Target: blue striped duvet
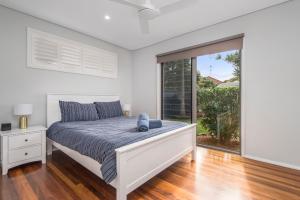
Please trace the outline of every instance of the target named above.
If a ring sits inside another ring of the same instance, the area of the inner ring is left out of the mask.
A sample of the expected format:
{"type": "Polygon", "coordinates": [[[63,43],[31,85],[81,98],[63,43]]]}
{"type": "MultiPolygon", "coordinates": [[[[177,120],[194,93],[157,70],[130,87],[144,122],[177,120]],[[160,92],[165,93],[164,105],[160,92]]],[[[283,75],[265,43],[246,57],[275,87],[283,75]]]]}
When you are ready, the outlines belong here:
{"type": "Polygon", "coordinates": [[[137,118],[119,117],[115,118],[105,119],[94,121],[66,122],[65,123],[59,122],[54,123],[47,131],[47,137],[58,143],[78,152],[83,155],[88,156],[97,161],[101,164],[101,171],[104,181],[107,183],[111,182],[117,175],[116,166],[116,154],[115,149],[136,142],[176,129],[186,126],[186,123],[179,122],[163,121],[163,125],[162,128],[155,129],[151,129],[147,132],[137,132],[136,129],[137,118]]]}

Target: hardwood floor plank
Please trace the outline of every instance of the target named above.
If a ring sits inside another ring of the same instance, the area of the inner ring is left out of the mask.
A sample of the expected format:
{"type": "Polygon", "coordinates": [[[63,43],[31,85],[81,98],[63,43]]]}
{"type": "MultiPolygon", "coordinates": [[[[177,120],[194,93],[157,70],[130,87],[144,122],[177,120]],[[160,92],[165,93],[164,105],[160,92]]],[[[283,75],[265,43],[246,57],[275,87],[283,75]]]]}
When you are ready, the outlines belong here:
{"type": "Polygon", "coordinates": [[[54,166],[55,166],[68,178],[75,184],[84,183],[85,187],[86,187],[93,191],[101,199],[110,200],[115,198],[115,189],[108,185],[102,180],[91,172],[87,170],[82,166],[81,165],[70,158],[65,156],[64,154],[57,154],[53,158],[49,158],[51,164],[52,162],[54,166]],[[78,176],[78,173],[80,173],[80,176],[78,176]]]}
{"type": "Polygon", "coordinates": [[[38,198],[36,194],[33,190],[27,179],[23,173],[22,168],[20,168],[10,171],[10,177],[12,178],[13,184],[17,192],[18,196],[19,199],[22,200],[32,199],[33,200],[38,200],[38,198]]]}
{"type": "MultiPolygon", "coordinates": [[[[60,171],[56,168],[56,166],[51,163],[50,162],[47,166],[61,179],[62,179],[65,184],[69,187],[77,194],[80,199],[84,199],[85,198],[91,200],[98,200],[99,198],[91,191],[86,188],[83,184],[79,183],[80,184],[75,184],[69,179],[60,171]]],[[[104,198],[105,197],[101,198],[104,199],[104,198]]]]}
{"type": "Polygon", "coordinates": [[[70,188],[61,186],[63,185],[62,179],[56,177],[54,173],[49,173],[51,172],[47,166],[43,165],[40,163],[33,163],[35,164],[24,165],[22,168],[24,174],[26,174],[26,177],[28,181],[37,195],[39,200],[40,199],[63,199],[65,200],[80,199],[70,188]]]}
{"type": "Polygon", "coordinates": [[[1,199],[9,200],[13,200],[18,199],[17,191],[16,191],[14,186],[13,185],[11,178],[7,176],[2,176],[2,178],[0,178],[0,187],[1,185],[0,192],[0,199],[3,200],[1,199]]]}
{"type": "MultiPolygon", "coordinates": [[[[251,200],[255,199],[259,200],[264,199],[300,200],[300,171],[290,169],[269,164],[244,158],[237,155],[218,151],[199,148],[196,162],[191,162],[191,157],[189,154],[162,172],[128,195],[128,200],[200,200],[205,199],[224,200],[251,200]]],[[[40,163],[34,163],[21,166],[10,170],[7,176],[1,176],[0,180],[1,194],[0,193],[1,200],[32,200],[30,199],[70,200],[74,199],[79,200],[115,200],[116,190],[79,164],[60,151],[55,151],[52,156],[47,157],[47,166],[40,163]]]]}

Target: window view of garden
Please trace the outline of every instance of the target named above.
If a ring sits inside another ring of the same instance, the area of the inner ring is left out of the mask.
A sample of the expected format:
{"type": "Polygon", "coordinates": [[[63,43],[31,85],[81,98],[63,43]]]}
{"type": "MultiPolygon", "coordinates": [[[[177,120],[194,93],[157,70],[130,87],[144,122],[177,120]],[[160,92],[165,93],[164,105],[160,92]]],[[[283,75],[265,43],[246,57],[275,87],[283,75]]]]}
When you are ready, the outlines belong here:
{"type": "Polygon", "coordinates": [[[241,58],[240,51],[236,50],[234,51],[230,51],[214,54],[201,56],[197,57],[197,137],[198,144],[216,147],[238,152],[240,151],[240,76],[241,58]]]}
{"type": "Polygon", "coordinates": [[[240,78],[241,58],[239,50],[233,50],[214,54],[199,56],[196,58],[166,62],[162,64],[162,88],[161,109],[162,119],[183,121],[190,123],[194,120],[197,125],[197,141],[198,145],[202,145],[208,147],[214,147],[228,150],[236,152],[240,152],[240,78]],[[197,106],[193,108],[192,99],[192,74],[193,69],[197,71],[196,89],[197,95],[197,106]],[[196,110],[197,116],[192,117],[192,108],[196,110]]]}

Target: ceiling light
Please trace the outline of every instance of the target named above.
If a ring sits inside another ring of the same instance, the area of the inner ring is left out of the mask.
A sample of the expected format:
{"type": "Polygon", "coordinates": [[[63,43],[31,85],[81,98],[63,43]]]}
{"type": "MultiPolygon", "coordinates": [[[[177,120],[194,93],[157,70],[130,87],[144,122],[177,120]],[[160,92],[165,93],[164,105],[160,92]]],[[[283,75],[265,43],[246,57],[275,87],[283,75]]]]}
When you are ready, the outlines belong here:
{"type": "Polygon", "coordinates": [[[106,20],[110,20],[110,16],[109,15],[105,15],[104,17],[106,20]]]}

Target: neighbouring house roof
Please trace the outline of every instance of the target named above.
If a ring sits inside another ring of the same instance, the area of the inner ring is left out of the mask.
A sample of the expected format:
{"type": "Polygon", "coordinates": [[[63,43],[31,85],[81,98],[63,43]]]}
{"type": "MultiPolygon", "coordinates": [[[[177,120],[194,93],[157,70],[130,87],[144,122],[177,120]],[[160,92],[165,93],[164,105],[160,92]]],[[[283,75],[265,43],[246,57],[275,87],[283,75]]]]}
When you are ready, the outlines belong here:
{"type": "Polygon", "coordinates": [[[217,87],[225,88],[226,87],[239,87],[239,81],[235,81],[231,82],[225,82],[218,85],[217,87]]]}
{"type": "Polygon", "coordinates": [[[215,84],[218,85],[222,83],[223,83],[223,82],[217,79],[210,76],[205,77],[210,80],[215,84]]]}

